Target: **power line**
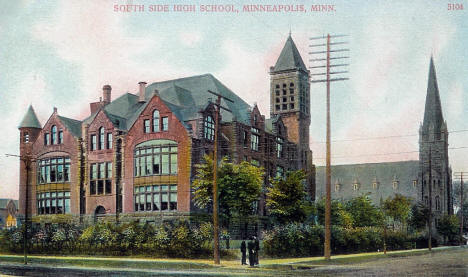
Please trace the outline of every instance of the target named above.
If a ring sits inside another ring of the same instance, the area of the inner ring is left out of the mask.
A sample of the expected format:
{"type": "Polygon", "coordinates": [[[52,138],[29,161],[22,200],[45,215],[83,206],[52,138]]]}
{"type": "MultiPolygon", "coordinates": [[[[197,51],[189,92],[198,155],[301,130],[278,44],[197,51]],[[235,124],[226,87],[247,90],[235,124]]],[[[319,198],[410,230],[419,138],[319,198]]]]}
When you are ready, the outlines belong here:
{"type": "MultiPolygon", "coordinates": [[[[375,140],[386,139],[397,138],[408,137],[419,136],[419,134],[408,134],[406,135],[397,135],[387,136],[367,137],[354,138],[346,139],[340,139],[332,140],[332,142],[341,142],[360,141],[375,140]]],[[[445,133],[455,133],[468,132],[468,129],[463,129],[459,130],[448,131],[445,133]]],[[[318,141],[314,142],[309,143],[311,144],[322,144],[327,142],[325,141],[318,141]]],[[[443,132],[437,132],[433,134],[441,134],[445,132],[443,132]]]]}

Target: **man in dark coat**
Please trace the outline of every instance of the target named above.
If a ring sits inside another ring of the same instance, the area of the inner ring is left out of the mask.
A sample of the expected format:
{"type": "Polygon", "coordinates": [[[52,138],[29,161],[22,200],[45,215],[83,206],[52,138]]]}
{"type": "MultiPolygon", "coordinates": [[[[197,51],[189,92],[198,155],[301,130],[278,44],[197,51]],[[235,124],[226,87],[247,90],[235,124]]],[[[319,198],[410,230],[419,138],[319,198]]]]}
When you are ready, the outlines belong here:
{"type": "Polygon", "coordinates": [[[255,264],[255,244],[253,240],[250,240],[247,246],[249,254],[249,263],[252,268],[255,264]]]}
{"type": "Polygon", "coordinates": [[[241,247],[240,248],[242,255],[242,263],[240,264],[244,265],[247,265],[246,260],[246,244],[244,239],[241,243],[241,247]]]}
{"type": "Polygon", "coordinates": [[[255,254],[255,264],[259,264],[259,256],[258,258],[260,248],[259,243],[259,241],[257,237],[254,237],[255,254]]]}

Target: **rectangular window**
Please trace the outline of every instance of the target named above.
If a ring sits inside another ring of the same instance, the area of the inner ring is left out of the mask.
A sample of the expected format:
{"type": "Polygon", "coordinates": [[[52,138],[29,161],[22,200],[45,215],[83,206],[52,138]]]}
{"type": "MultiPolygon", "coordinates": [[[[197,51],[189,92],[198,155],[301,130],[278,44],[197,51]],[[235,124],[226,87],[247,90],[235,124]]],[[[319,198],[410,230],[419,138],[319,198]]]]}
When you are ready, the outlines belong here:
{"type": "Polygon", "coordinates": [[[105,179],[106,177],[105,173],[106,171],[105,163],[99,163],[99,167],[98,176],[99,179],[105,179]]]}
{"type": "Polygon", "coordinates": [[[64,165],[61,164],[57,165],[57,182],[62,182],[64,181],[63,176],[63,166],[64,165]]]}
{"type": "Polygon", "coordinates": [[[162,175],[166,175],[170,174],[177,175],[177,169],[178,163],[177,154],[178,150],[177,145],[173,144],[171,145],[156,145],[149,148],[148,147],[135,149],[134,154],[135,177],[143,176],[162,175]]]}
{"type": "Polygon", "coordinates": [[[150,133],[150,120],[146,119],[145,121],[144,119],[144,133],[150,133]]]}
{"type": "Polygon", "coordinates": [[[99,194],[99,195],[104,193],[104,181],[102,180],[98,180],[97,183],[97,194],[99,194]]]}
{"type": "Polygon", "coordinates": [[[105,194],[111,194],[112,192],[112,181],[110,179],[106,179],[105,182],[105,194]]]}
{"type": "Polygon", "coordinates": [[[90,195],[103,194],[108,194],[112,193],[112,178],[113,172],[112,161],[107,163],[99,163],[91,164],[90,180],[90,195]]]}
{"type": "Polygon", "coordinates": [[[107,169],[107,173],[106,177],[109,179],[112,178],[112,173],[113,169],[112,164],[111,162],[107,163],[106,164],[107,169]]]}
{"type": "Polygon", "coordinates": [[[57,214],[70,213],[70,192],[63,192],[51,191],[53,192],[38,193],[36,198],[37,200],[38,214],[57,214]]]}
{"type": "MultiPolygon", "coordinates": [[[[163,211],[167,211],[168,209],[168,195],[167,188],[165,191],[161,193],[161,210],[163,211]]],[[[165,187],[164,185],[163,187],[165,187]]]]}
{"type": "Polygon", "coordinates": [[[90,181],[90,195],[95,195],[96,193],[96,181],[90,181]]]}
{"type": "Polygon", "coordinates": [[[171,172],[169,173],[173,174],[177,174],[177,168],[178,164],[177,159],[177,154],[171,154],[171,166],[170,164],[171,172]]]}
{"type": "Polygon", "coordinates": [[[168,123],[169,125],[168,117],[162,117],[162,131],[167,131],[168,129],[168,123]]]}
{"type": "Polygon", "coordinates": [[[95,135],[91,135],[91,151],[93,151],[97,149],[97,136],[95,135]]]}
{"type": "Polygon", "coordinates": [[[107,133],[107,141],[106,148],[108,149],[112,149],[113,145],[113,137],[112,133],[107,133]]]}
{"type": "Polygon", "coordinates": [[[276,146],[277,158],[282,158],[283,156],[283,139],[281,138],[277,138],[276,141],[276,146]]]}
{"type": "Polygon", "coordinates": [[[280,166],[277,166],[276,175],[276,177],[284,177],[284,168],[280,166]]]}
{"type": "Polygon", "coordinates": [[[61,130],[59,130],[58,144],[62,144],[63,142],[63,131],[61,130]]]}
{"type": "Polygon", "coordinates": [[[259,136],[256,134],[251,134],[251,149],[255,151],[258,151],[259,150],[258,146],[259,140],[259,136]]]}
{"type": "Polygon", "coordinates": [[[162,165],[161,174],[166,175],[164,174],[169,174],[169,155],[167,154],[162,154],[161,157],[161,163],[162,165]]]}
{"type": "Polygon", "coordinates": [[[45,133],[44,136],[44,145],[48,145],[50,144],[50,140],[49,133],[45,133]]]}

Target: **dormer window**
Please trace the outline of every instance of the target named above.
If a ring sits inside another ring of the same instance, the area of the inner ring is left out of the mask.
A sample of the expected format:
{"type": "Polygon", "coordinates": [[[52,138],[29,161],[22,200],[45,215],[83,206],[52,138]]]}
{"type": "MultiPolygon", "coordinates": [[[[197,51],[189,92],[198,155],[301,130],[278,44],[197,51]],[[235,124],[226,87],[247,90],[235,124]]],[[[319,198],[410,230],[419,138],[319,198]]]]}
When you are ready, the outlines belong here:
{"type": "Polygon", "coordinates": [[[413,180],[413,187],[416,187],[417,185],[417,180],[413,180]]]}
{"type": "Polygon", "coordinates": [[[393,181],[392,183],[393,189],[398,189],[398,183],[400,182],[396,181],[393,181]]]}
{"type": "Polygon", "coordinates": [[[335,192],[341,191],[340,190],[341,185],[338,183],[336,183],[335,186],[335,192]]]}
{"type": "Polygon", "coordinates": [[[377,182],[373,182],[372,184],[372,188],[375,190],[376,189],[378,189],[379,185],[379,183],[377,182]]]}
{"type": "Polygon", "coordinates": [[[358,189],[359,191],[359,183],[354,183],[353,186],[353,190],[357,191],[358,189]]]}
{"type": "Polygon", "coordinates": [[[57,144],[57,128],[54,124],[51,129],[52,139],[51,144],[57,144]]]}
{"type": "Polygon", "coordinates": [[[204,138],[211,141],[214,140],[214,121],[212,117],[213,116],[208,115],[205,117],[204,124],[204,138]]]}

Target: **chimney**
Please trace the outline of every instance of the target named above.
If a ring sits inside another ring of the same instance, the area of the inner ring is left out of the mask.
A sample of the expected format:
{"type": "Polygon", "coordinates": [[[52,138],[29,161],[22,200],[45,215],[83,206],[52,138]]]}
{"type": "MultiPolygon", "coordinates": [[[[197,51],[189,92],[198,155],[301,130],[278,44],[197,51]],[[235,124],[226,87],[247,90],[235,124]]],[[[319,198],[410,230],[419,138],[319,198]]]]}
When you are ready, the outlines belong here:
{"type": "Polygon", "coordinates": [[[103,102],[106,102],[103,104],[107,104],[111,102],[111,91],[112,89],[110,85],[104,85],[102,89],[103,91],[103,102]]]}
{"type": "Polygon", "coordinates": [[[139,84],[139,102],[145,102],[145,93],[146,85],[147,83],[142,81],[142,82],[137,83],[139,84]]]}

